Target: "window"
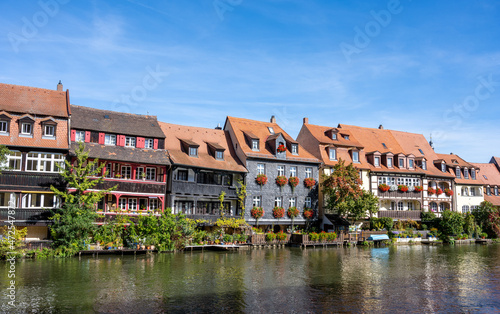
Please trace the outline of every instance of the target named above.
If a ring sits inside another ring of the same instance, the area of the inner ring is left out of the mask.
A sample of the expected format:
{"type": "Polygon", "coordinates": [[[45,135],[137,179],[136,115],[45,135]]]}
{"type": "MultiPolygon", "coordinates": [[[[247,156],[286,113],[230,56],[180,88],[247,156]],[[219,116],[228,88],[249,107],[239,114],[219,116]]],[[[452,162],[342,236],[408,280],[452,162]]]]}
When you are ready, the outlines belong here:
{"type": "Polygon", "coordinates": [[[260,174],[265,174],[265,165],[261,163],[260,163],[258,164],[257,165],[257,173],[260,174]]]}
{"type": "Polygon", "coordinates": [[[381,184],[386,184],[386,177],[378,177],[378,182],[379,186],[381,184]]]}
{"type": "Polygon", "coordinates": [[[423,149],[418,149],[421,154],[424,155],[425,155],[423,151],[421,150],[423,149]]]}
{"type": "Polygon", "coordinates": [[[445,203],[440,203],[439,206],[439,212],[444,212],[446,209],[445,203]]]}
{"type": "Polygon", "coordinates": [[[216,159],[219,160],[224,160],[224,151],[218,150],[216,152],[216,159]]]}
{"type": "Polygon", "coordinates": [[[399,168],[404,168],[404,159],[403,158],[399,158],[399,168]]]}
{"type": "Polygon", "coordinates": [[[289,203],[289,207],[296,207],[297,201],[295,197],[291,197],[293,198],[290,198],[289,203]]]}
{"type": "Polygon", "coordinates": [[[336,140],[337,138],[337,134],[332,132],[332,137],[331,135],[332,139],[332,140],[336,140]]]}
{"type": "Polygon", "coordinates": [[[391,158],[387,158],[387,167],[392,168],[393,166],[393,159],[391,158]]]}
{"type": "Polygon", "coordinates": [[[391,201],[390,208],[390,210],[396,210],[396,203],[393,201],[391,201]]]}
{"type": "Polygon", "coordinates": [[[259,140],[255,139],[253,139],[252,142],[252,150],[257,151],[259,150],[259,140]]]}
{"type": "Polygon", "coordinates": [[[223,176],[222,184],[226,186],[232,186],[233,179],[233,175],[231,174],[227,174],[223,176]]]}
{"type": "Polygon", "coordinates": [[[499,195],[498,191],[498,187],[496,185],[494,188],[494,192],[495,196],[498,196],[499,195]]]}
{"type": "Polygon", "coordinates": [[[106,178],[111,178],[113,177],[112,170],[112,165],[113,164],[109,163],[106,166],[106,178]]]}
{"type": "Polygon", "coordinates": [[[284,176],[285,174],[285,167],[282,165],[278,165],[277,168],[278,176],[284,176]]]}
{"type": "Polygon", "coordinates": [[[148,180],[155,181],[156,179],[156,168],[146,168],[146,178],[145,176],[146,180],[148,180]]]}
{"type": "Polygon", "coordinates": [[[385,143],[382,143],[383,147],[387,149],[387,147],[385,143]]]}
{"type": "Polygon", "coordinates": [[[410,169],[414,168],[414,160],[413,159],[409,159],[409,167],[410,169]]]}
{"type": "Polygon", "coordinates": [[[359,152],[357,151],[352,151],[352,156],[353,162],[358,163],[359,163],[359,152]]]}
{"type": "Polygon", "coordinates": [[[275,199],[274,206],[277,207],[282,207],[282,197],[279,196],[275,197],[275,199]]]}
{"type": "Polygon", "coordinates": [[[447,164],[443,163],[441,165],[441,170],[442,172],[446,172],[446,165],[447,164]]]}
{"type": "Polygon", "coordinates": [[[456,170],[456,176],[457,178],[461,178],[461,172],[459,167],[457,167],[456,170]]]}
{"type": "Polygon", "coordinates": [[[261,207],[261,196],[254,196],[252,200],[252,206],[255,207],[261,207]]]}
{"type": "Polygon", "coordinates": [[[269,133],[271,134],[275,134],[273,127],[268,127],[269,133]]]}
{"type": "Polygon", "coordinates": [[[464,168],[464,179],[469,179],[469,172],[467,168],[464,168]]]}
{"type": "Polygon", "coordinates": [[[55,126],[51,125],[45,125],[44,128],[44,136],[50,137],[54,137],[55,135],[55,126]]]}
{"type": "Polygon", "coordinates": [[[32,135],[33,125],[32,123],[22,123],[21,126],[21,135],[32,135]]]}
{"type": "Polygon", "coordinates": [[[150,210],[154,210],[159,209],[159,204],[158,199],[154,198],[150,199],[149,200],[149,208],[150,210]]]}
{"type": "Polygon", "coordinates": [[[5,134],[9,133],[8,124],[8,122],[3,120],[1,121],[0,122],[0,134],[5,134]]]}
{"type": "Polygon", "coordinates": [[[422,168],[423,170],[427,170],[427,165],[426,160],[422,160],[422,168]]]}
{"type": "Polygon", "coordinates": [[[177,180],[184,181],[188,181],[188,171],[186,170],[178,170],[177,173],[177,180]]]}
{"type": "Polygon", "coordinates": [[[476,180],[476,174],[475,169],[471,169],[471,178],[474,180],[476,180]]]}
{"type": "Polygon", "coordinates": [[[189,155],[195,157],[199,156],[198,155],[198,148],[196,147],[189,147],[189,155]]]}
{"type": "Polygon", "coordinates": [[[305,178],[311,178],[312,176],[312,167],[306,167],[305,170],[305,178]]]}
{"type": "Polygon", "coordinates": [[[462,187],[462,196],[468,196],[468,189],[466,187],[462,187]]]}
{"type": "Polygon", "coordinates": [[[304,207],[307,208],[312,208],[312,198],[310,197],[306,197],[305,199],[305,203],[304,207]]]}
{"type": "Polygon", "coordinates": [[[469,212],[469,206],[467,205],[463,205],[462,208],[462,213],[466,213],[469,212]]]}
{"type": "Polygon", "coordinates": [[[8,169],[5,170],[12,171],[21,171],[21,169],[22,153],[17,151],[10,151],[10,153],[6,155],[6,161],[2,166],[8,169]]]}
{"type": "Polygon", "coordinates": [[[428,205],[430,205],[430,208],[432,212],[436,212],[438,208],[437,205],[437,203],[433,202],[432,202],[428,205]]]}
{"type": "Polygon", "coordinates": [[[154,147],[154,140],[149,138],[147,138],[146,140],[145,138],[145,143],[144,148],[153,149],[154,147]]]}
{"type": "Polygon", "coordinates": [[[128,147],[135,147],[136,142],[136,138],[134,137],[127,137],[129,136],[125,137],[125,146],[128,147]]]}
{"type": "Polygon", "coordinates": [[[144,178],[145,178],[144,168],[143,167],[140,167],[136,168],[136,179],[138,180],[144,178]]]}
{"type": "Polygon", "coordinates": [[[58,204],[57,198],[53,194],[49,193],[31,193],[29,194],[24,194],[22,200],[22,207],[31,208],[53,208],[57,206],[58,204]]]}
{"type": "Polygon", "coordinates": [[[298,155],[298,144],[292,144],[291,146],[292,152],[291,150],[292,154],[297,155],[298,155]]]}
{"type": "Polygon", "coordinates": [[[75,142],[85,142],[85,131],[75,131],[75,142]]]}
{"type": "Polygon", "coordinates": [[[380,165],[380,157],[376,157],[378,156],[374,157],[374,165],[377,167],[381,166],[380,165]]]}
{"type": "Polygon", "coordinates": [[[296,177],[297,175],[297,167],[295,166],[290,166],[290,177],[296,177]]]}
{"type": "Polygon", "coordinates": [[[137,199],[135,198],[129,198],[128,201],[128,210],[137,210],[137,199]]]}
{"type": "Polygon", "coordinates": [[[129,166],[122,166],[121,169],[121,177],[124,179],[131,179],[131,167],[129,166]]]}
{"type": "Polygon", "coordinates": [[[116,145],[116,135],[109,134],[105,134],[105,145],[116,145]]]}
{"type": "Polygon", "coordinates": [[[476,196],[476,188],[475,187],[471,187],[470,190],[470,196],[476,196]]]}
{"type": "Polygon", "coordinates": [[[119,209],[122,210],[126,210],[127,208],[127,199],[125,198],[120,198],[118,204],[119,209]]]}
{"type": "Polygon", "coordinates": [[[411,202],[407,202],[408,211],[409,210],[413,210],[414,208],[413,207],[413,203],[411,202]]]}
{"type": "Polygon", "coordinates": [[[336,150],[333,148],[329,148],[329,159],[332,160],[336,160],[336,150]]]}
{"type": "Polygon", "coordinates": [[[404,209],[404,205],[402,201],[398,202],[397,205],[398,209],[396,210],[403,211],[404,209]]]}
{"type": "Polygon", "coordinates": [[[343,136],[345,140],[349,140],[349,135],[345,135],[343,136]]]}
{"type": "Polygon", "coordinates": [[[31,153],[28,152],[26,160],[26,171],[41,172],[60,172],[58,166],[62,168],[64,167],[64,156],[61,154],[32,153],[31,153]]]}
{"type": "Polygon", "coordinates": [[[486,187],[486,192],[488,196],[491,195],[491,187],[486,187]]]}

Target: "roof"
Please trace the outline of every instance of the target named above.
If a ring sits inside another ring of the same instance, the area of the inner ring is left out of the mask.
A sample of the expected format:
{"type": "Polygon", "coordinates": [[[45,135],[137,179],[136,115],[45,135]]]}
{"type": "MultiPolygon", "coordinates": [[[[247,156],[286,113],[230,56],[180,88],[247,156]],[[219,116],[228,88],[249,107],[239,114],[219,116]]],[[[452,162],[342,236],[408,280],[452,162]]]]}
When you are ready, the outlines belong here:
{"type": "Polygon", "coordinates": [[[464,168],[467,167],[468,169],[477,168],[472,164],[467,162],[457,155],[453,154],[437,154],[438,161],[444,161],[448,167],[448,171],[451,175],[455,176],[455,183],[460,184],[471,184],[480,185],[483,183],[479,179],[473,180],[469,174],[469,179],[465,179],[462,171],[461,178],[456,178],[456,167],[464,168]]]}
{"type": "Polygon", "coordinates": [[[4,110],[8,112],[27,113],[34,115],[42,115],[67,118],[69,117],[69,91],[61,91],[39,88],[0,83],[0,110],[4,110]]]}
{"type": "Polygon", "coordinates": [[[165,138],[165,137],[158,123],[156,116],[134,114],[90,108],[81,106],[71,105],[71,129],[77,129],[102,132],[145,137],[158,138],[165,138]]]}
{"type": "Polygon", "coordinates": [[[500,187],[500,173],[495,164],[491,163],[473,163],[472,165],[476,168],[480,169],[478,177],[478,180],[484,185],[499,185],[500,187]]]}
{"type": "Polygon", "coordinates": [[[333,128],[325,126],[321,126],[309,124],[303,124],[308,129],[312,136],[318,140],[322,144],[332,144],[338,146],[352,147],[363,148],[363,146],[356,139],[350,131],[341,129],[333,128]],[[327,135],[330,131],[338,134],[337,139],[333,139],[327,135]],[[349,136],[349,139],[345,139],[343,135],[349,136]]]}
{"type": "Polygon", "coordinates": [[[165,147],[168,151],[171,159],[174,165],[182,165],[203,168],[237,172],[248,172],[236,155],[231,144],[228,132],[220,129],[212,129],[197,127],[185,126],[167,123],[159,122],[161,128],[166,136],[165,143],[165,147]],[[189,156],[182,146],[182,142],[199,145],[197,157],[189,156]],[[210,147],[220,150],[224,150],[224,160],[216,160],[214,154],[210,147]]]}
{"type": "MultiPolygon", "coordinates": [[[[101,160],[123,161],[137,163],[160,165],[170,165],[168,153],[164,150],[153,150],[115,146],[107,146],[94,143],[84,143],[85,147],[85,151],[89,151],[89,158],[97,158],[101,160]]],[[[74,155],[79,143],[71,143],[70,150],[70,154],[74,155]]]]}
{"type": "Polygon", "coordinates": [[[277,159],[274,153],[266,143],[270,136],[276,137],[280,133],[287,142],[297,144],[298,146],[298,154],[293,156],[287,147],[286,161],[295,161],[320,163],[320,161],[299,144],[276,123],[259,121],[241,118],[231,117],[228,116],[226,122],[230,124],[237,140],[244,154],[249,157],[277,159]],[[251,133],[251,137],[259,140],[261,147],[260,151],[253,151],[249,144],[245,139],[245,134],[250,135],[251,133]],[[269,128],[274,129],[274,134],[270,133],[269,128]]]}

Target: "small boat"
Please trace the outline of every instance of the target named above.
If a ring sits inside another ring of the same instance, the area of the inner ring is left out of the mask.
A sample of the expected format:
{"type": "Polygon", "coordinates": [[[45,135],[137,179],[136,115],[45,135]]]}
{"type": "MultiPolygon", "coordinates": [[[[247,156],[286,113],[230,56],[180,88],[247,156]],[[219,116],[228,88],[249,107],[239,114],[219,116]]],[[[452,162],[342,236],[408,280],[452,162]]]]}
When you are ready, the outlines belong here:
{"type": "Polygon", "coordinates": [[[385,235],[372,235],[366,240],[372,241],[376,241],[389,240],[389,239],[388,235],[384,234],[385,235]]]}

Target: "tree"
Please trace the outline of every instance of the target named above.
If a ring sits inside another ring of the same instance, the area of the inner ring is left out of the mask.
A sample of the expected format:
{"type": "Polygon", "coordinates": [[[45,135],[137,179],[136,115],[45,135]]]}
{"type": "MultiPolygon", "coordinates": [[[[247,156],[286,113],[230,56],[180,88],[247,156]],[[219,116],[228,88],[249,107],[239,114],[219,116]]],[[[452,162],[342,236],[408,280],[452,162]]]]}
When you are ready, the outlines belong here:
{"type": "MultiPolygon", "coordinates": [[[[7,161],[7,156],[8,156],[10,152],[8,148],[6,146],[2,145],[0,145],[0,165],[5,165],[7,161]]],[[[8,169],[8,165],[5,166],[1,167],[0,168],[0,172],[1,174],[1,170],[8,169]]]]}
{"type": "Polygon", "coordinates": [[[441,232],[446,236],[458,235],[464,232],[463,226],[465,222],[463,217],[460,213],[451,211],[446,209],[442,214],[442,218],[440,222],[441,232]]]}
{"type": "Polygon", "coordinates": [[[490,236],[495,235],[498,237],[500,234],[500,214],[497,208],[491,203],[487,201],[483,201],[479,206],[472,210],[472,214],[474,215],[475,221],[480,228],[485,232],[487,232],[490,236]]]}
{"type": "Polygon", "coordinates": [[[64,202],[62,208],[55,208],[51,210],[53,223],[51,227],[51,233],[56,247],[65,247],[75,251],[83,249],[84,242],[88,237],[92,235],[95,229],[94,222],[97,217],[94,208],[95,203],[99,202],[105,194],[115,189],[116,186],[103,191],[88,191],[94,188],[97,184],[102,182],[104,178],[92,179],[88,176],[99,176],[104,166],[104,163],[100,164],[98,160],[88,161],[88,152],[85,152],[83,143],[79,143],[79,147],[76,151],[76,160],[72,165],[69,161],[65,161],[66,168],[62,169],[61,174],[68,184],[69,188],[74,189],[74,193],[67,190],[60,191],[52,185],[50,188],[57,196],[61,197],[64,202]]]}
{"type": "Polygon", "coordinates": [[[340,158],[339,161],[333,168],[333,173],[329,176],[323,175],[323,192],[327,199],[326,210],[329,212],[336,212],[340,215],[353,219],[353,222],[369,214],[371,215],[377,212],[378,198],[371,193],[364,191],[361,187],[361,181],[357,171],[352,164],[345,166],[345,162],[340,158]]]}

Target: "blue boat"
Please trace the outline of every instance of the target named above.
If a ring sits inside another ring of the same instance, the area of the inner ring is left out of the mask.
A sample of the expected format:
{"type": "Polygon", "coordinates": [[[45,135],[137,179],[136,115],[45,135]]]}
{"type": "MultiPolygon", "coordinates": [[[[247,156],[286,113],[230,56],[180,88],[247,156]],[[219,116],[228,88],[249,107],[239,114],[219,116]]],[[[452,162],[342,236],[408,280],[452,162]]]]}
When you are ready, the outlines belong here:
{"type": "Polygon", "coordinates": [[[372,235],[366,240],[372,241],[376,241],[389,240],[389,239],[388,235],[372,235]]]}

